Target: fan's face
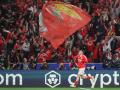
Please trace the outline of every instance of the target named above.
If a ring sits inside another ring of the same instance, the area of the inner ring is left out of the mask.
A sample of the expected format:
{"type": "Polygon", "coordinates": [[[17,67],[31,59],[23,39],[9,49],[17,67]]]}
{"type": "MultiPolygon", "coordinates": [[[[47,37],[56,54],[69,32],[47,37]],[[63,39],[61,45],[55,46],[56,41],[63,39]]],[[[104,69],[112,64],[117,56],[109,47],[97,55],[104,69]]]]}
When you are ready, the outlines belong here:
{"type": "Polygon", "coordinates": [[[83,51],[80,50],[79,53],[81,56],[83,53],[83,51]]]}

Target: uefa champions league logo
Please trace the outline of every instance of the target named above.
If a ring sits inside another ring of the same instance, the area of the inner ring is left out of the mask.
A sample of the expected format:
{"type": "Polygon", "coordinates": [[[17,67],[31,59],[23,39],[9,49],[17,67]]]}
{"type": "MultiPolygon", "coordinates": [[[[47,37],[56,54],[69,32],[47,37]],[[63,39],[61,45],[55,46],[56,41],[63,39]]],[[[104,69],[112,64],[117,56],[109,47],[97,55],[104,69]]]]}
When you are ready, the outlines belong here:
{"type": "Polygon", "coordinates": [[[46,74],[45,75],[45,84],[52,88],[53,88],[61,84],[61,75],[58,73],[54,71],[51,71],[46,74]]]}

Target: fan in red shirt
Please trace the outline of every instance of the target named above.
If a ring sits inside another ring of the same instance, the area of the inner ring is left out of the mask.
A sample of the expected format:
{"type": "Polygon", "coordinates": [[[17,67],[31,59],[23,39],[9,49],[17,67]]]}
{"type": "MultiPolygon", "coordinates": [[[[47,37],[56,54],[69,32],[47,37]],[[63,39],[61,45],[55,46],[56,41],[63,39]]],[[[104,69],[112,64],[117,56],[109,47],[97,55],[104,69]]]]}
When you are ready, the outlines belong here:
{"type": "Polygon", "coordinates": [[[90,79],[94,80],[94,77],[92,76],[86,76],[84,75],[85,71],[86,64],[88,61],[87,57],[84,55],[82,50],[80,50],[77,55],[76,54],[73,58],[75,61],[76,65],[78,68],[78,74],[76,80],[71,86],[72,87],[76,87],[78,83],[79,79],[79,78],[86,79],[90,79]]]}

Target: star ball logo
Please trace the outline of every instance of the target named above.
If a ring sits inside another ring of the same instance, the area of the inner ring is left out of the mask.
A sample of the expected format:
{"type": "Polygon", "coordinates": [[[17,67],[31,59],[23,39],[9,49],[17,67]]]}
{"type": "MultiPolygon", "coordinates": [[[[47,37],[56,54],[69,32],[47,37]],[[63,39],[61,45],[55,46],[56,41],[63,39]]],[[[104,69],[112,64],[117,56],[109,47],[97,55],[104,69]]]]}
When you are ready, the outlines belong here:
{"type": "Polygon", "coordinates": [[[51,71],[45,74],[45,84],[52,88],[53,88],[61,84],[61,75],[55,71],[51,71]]]}

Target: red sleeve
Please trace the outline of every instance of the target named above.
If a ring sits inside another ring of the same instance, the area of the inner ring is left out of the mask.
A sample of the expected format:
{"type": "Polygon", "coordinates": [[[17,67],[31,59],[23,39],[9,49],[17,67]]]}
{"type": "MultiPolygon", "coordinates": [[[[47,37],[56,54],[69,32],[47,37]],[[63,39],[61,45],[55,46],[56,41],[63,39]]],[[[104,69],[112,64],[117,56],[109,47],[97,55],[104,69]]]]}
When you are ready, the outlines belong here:
{"type": "Polygon", "coordinates": [[[88,61],[88,60],[86,56],[84,54],[83,56],[83,60],[86,64],[88,61]]]}

